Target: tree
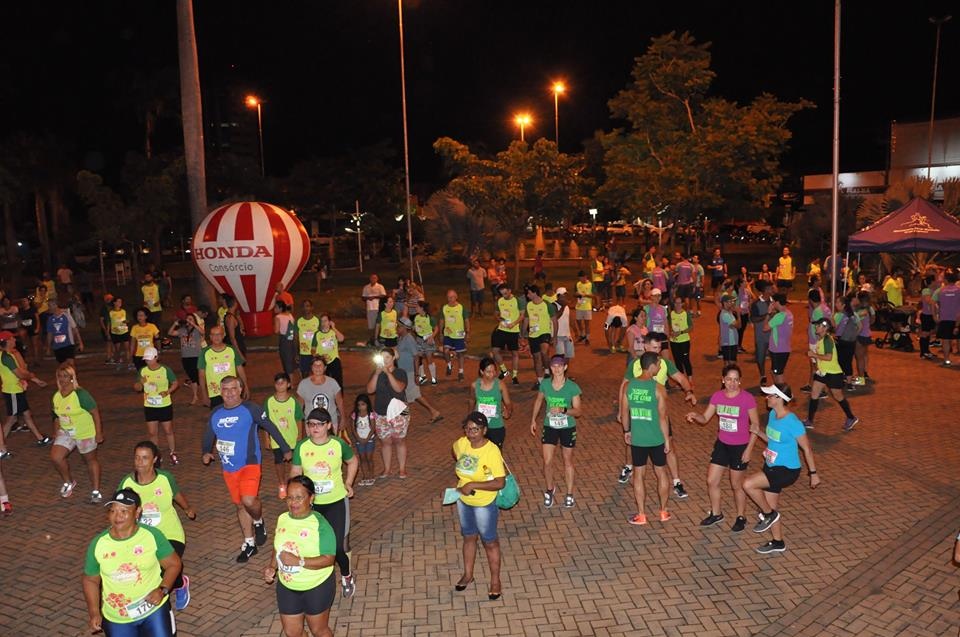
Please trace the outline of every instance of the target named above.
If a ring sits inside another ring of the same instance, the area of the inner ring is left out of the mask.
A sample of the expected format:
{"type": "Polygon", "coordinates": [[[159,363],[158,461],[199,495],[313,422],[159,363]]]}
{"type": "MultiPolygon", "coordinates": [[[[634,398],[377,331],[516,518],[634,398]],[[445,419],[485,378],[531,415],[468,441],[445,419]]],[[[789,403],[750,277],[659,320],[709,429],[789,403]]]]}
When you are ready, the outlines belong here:
{"type": "Polygon", "coordinates": [[[780,185],[779,159],[792,135],[786,124],[794,113],[814,105],[808,101],[782,102],[765,92],[745,106],[707,94],[716,74],[710,69],[710,43],[698,44],[688,32],[678,36],[673,32],[653,39],[646,53],[635,60],[632,83],[608,102],[613,117],[626,120],[628,127],[603,135],[605,181],[598,191],[598,199],[619,209],[623,218],[646,217],[669,206],[673,217],[691,219],[706,209],[720,208],[734,202],[757,203],[780,185]]]}
{"type": "Polygon", "coordinates": [[[519,244],[530,226],[550,222],[560,222],[588,206],[587,192],[591,182],[582,175],[584,163],[583,157],[559,153],[555,143],[542,138],[530,146],[526,142],[514,141],[507,150],[500,152],[492,159],[483,159],[472,153],[467,146],[445,136],[434,143],[434,149],[444,160],[453,178],[445,188],[464,203],[476,214],[494,220],[498,228],[515,239],[515,273],[514,286],[519,288],[519,244]]]}

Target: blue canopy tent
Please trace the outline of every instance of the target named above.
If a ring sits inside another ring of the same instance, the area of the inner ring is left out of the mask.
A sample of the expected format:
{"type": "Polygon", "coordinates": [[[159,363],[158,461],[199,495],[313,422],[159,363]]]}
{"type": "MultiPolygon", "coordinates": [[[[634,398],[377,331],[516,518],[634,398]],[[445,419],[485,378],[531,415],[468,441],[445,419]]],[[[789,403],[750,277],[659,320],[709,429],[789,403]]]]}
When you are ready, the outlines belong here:
{"type": "Polygon", "coordinates": [[[960,221],[924,199],[916,198],[900,208],[890,213],[873,224],[850,236],[848,240],[848,252],[869,253],[885,252],[898,253],[929,252],[960,252],[960,221]]]}

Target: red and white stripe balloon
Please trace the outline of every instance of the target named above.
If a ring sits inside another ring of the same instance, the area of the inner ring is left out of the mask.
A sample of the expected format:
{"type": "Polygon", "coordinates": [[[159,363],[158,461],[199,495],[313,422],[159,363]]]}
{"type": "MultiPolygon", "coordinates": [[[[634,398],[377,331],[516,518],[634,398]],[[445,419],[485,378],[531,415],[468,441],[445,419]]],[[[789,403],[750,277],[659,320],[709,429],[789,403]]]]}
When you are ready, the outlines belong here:
{"type": "Polygon", "coordinates": [[[273,332],[271,309],[273,305],[276,284],[281,283],[285,290],[302,271],[310,256],[310,243],[305,228],[293,213],[271,204],[260,202],[239,202],[220,207],[210,212],[194,232],[192,251],[194,263],[199,270],[221,294],[226,293],[235,297],[244,313],[244,321],[248,334],[261,337],[273,332]]]}

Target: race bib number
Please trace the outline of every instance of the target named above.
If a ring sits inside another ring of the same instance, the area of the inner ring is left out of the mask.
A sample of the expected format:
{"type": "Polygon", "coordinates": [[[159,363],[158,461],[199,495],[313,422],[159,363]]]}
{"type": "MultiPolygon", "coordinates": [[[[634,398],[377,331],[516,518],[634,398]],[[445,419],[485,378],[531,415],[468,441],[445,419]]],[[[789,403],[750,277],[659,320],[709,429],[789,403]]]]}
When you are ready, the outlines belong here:
{"type": "Polygon", "coordinates": [[[550,414],[548,417],[548,426],[555,429],[568,428],[568,416],[564,413],[560,414],[550,414]]]}
{"type": "Polygon", "coordinates": [[[773,465],[775,461],[778,456],[777,452],[767,448],[763,453],[764,458],[767,465],[773,465]]]}
{"type": "Polygon", "coordinates": [[[214,363],[213,368],[214,372],[220,374],[225,374],[231,371],[231,363],[214,363]]]}
{"type": "Polygon", "coordinates": [[[331,493],[334,487],[334,480],[314,480],[315,492],[316,495],[321,495],[331,493]]]}
{"type": "Polygon", "coordinates": [[[662,323],[655,323],[653,324],[652,325],[652,331],[658,333],[665,333],[664,324],[662,323]]]}
{"type": "Polygon", "coordinates": [[[726,432],[736,432],[738,429],[738,419],[725,416],[719,416],[719,430],[726,432]]]}
{"type": "Polygon", "coordinates": [[[146,402],[148,406],[154,407],[158,407],[162,406],[163,401],[163,397],[157,394],[153,395],[148,395],[146,398],[146,402]]]}
{"type": "Polygon", "coordinates": [[[279,571],[289,574],[294,574],[299,572],[301,567],[297,564],[290,566],[283,564],[280,558],[280,551],[276,555],[276,560],[279,571]]]}
{"type": "Polygon", "coordinates": [[[150,512],[143,512],[139,520],[140,523],[146,526],[156,527],[160,525],[162,517],[161,511],[152,511],[150,512]]]}
{"type": "Polygon", "coordinates": [[[218,452],[221,456],[228,457],[232,457],[235,453],[235,441],[221,440],[217,439],[216,448],[218,452]]]}
{"type": "Polygon", "coordinates": [[[131,619],[136,619],[149,613],[156,608],[156,607],[149,603],[148,603],[145,598],[132,603],[126,607],[127,617],[131,619]]]}
{"type": "Polygon", "coordinates": [[[54,336],[54,342],[59,344],[62,343],[66,342],[66,335],[59,334],[54,336]]]}
{"type": "Polygon", "coordinates": [[[497,417],[498,413],[497,405],[488,403],[478,403],[478,410],[485,416],[489,419],[497,417]]]}

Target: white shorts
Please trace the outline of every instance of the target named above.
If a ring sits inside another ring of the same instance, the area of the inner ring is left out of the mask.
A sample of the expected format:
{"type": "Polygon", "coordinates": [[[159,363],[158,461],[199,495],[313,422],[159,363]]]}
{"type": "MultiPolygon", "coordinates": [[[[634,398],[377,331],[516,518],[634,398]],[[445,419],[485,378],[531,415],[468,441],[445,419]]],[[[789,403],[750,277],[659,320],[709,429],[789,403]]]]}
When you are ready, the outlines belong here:
{"type": "Polygon", "coordinates": [[[574,341],[568,336],[557,336],[556,339],[555,350],[555,354],[565,356],[565,358],[570,359],[575,357],[574,341]]]}
{"type": "Polygon", "coordinates": [[[63,447],[70,451],[76,448],[82,454],[86,454],[96,450],[98,445],[95,436],[93,437],[79,440],[62,430],[59,430],[53,444],[59,446],[63,447]]]}

